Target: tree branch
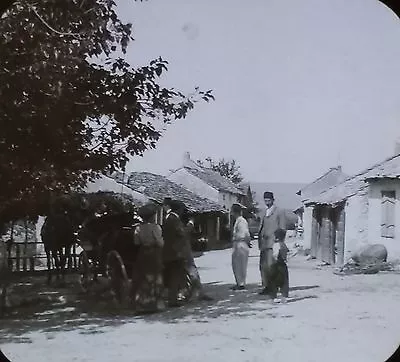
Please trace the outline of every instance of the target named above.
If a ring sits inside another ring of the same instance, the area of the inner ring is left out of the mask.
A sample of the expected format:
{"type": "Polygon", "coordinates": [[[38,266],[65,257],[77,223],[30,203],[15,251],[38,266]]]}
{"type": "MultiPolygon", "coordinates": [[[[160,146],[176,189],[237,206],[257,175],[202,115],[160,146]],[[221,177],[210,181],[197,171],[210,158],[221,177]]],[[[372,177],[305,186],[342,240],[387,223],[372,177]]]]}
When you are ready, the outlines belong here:
{"type": "Polygon", "coordinates": [[[34,7],[28,4],[28,8],[33,11],[33,12],[40,21],[51,31],[61,36],[71,36],[78,39],[81,37],[80,34],[68,32],[61,32],[55,29],[46,22],[44,18],[40,16],[40,15],[34,7]]]}

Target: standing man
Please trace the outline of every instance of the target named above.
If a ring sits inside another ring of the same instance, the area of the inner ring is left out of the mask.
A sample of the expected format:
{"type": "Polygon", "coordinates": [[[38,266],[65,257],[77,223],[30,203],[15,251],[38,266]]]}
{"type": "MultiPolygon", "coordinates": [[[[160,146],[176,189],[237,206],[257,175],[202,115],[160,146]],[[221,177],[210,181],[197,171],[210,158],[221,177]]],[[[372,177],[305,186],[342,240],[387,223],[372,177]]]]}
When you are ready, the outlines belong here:
{"type": "Polygon", "coordinates": [[[235,204],[232,207],[232,215],[235,219],[235,223],[233,229],[232,241],[233,245],[232,260],[232,267],[236,282],[236,285],[231,289],[236,290],[244,290],[246,282],[248,260],[249,254],[249,250],[251,239],[248,224],[246,219],[242,215],[242,206],[235,204]]]}
{"type": "Polygon", "coordinates": [[[259,264],[263,289],[259,294],[268,295],[272,298],[274,296],[269,295],[268,282],[271,272],[271,268],[273,264],[273,248],[275,240],[275,232],[279,229],[283,230],[286,234],[286,223],[284,211],[276,206],[274,203],[274,197],[273,193],[268,191],[264,193],[264,200],[266,207],[266,212],[261,222],[260,229],[258,235],[258,242],[260,253],[260,259],[259,264]]]}
{"type": "Polygon", "coordinates": [[[167,213],[163,226],[163,234],[164,244],[163,251],[164,273],[164,278],[166,286],[168,289],[168,301],[170,306],[174,307],[180,305],[179,296],[179,292],[185,284],[186,276],[186,262],[189,254],[187,236],[185,231],[185,227],[181,219],[185,209],[185,205],[181,202],[168,199],[164,201],[165,210],[167,213]]]}

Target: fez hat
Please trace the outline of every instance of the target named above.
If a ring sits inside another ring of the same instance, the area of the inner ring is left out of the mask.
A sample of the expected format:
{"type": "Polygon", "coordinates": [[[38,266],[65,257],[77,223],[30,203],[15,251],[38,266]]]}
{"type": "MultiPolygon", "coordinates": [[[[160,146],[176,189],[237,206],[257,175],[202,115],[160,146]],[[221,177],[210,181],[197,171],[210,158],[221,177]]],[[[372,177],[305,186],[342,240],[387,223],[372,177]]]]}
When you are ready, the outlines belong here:
{"type": "Polygon", "coordinates": [[[274,197],[274,194],[271,192],[268,191],[264,192],[264,199],[272,199],[273,201],[274,197]]]}
{"type": "Polygon", "coordinates": [[[156,214],[157,210],[157,209],[156,205],[152,203],[149,203],[139,208],[138,213],[139,216],[145,220],[149,219],[150,218],[156,214]]]}

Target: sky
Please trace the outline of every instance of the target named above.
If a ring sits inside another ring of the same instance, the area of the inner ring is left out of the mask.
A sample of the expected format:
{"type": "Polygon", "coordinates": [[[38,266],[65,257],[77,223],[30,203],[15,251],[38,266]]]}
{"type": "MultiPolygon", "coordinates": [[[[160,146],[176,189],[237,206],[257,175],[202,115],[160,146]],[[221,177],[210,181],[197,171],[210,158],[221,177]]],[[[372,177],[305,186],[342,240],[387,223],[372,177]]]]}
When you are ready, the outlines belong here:
{"type": "Polygon", "coordinates": [[[120,0],[117,7],[123,19],[133,23],[135,41],[131,43],[126,56],[133,65],[142,65],[159,56],[169,61],[169,71],[160,81],[164,85],[190,93],[196,85],[204,90],[213,89],[216,100],[211,103],[198,103],[185,120],[180,120],[169,126],[154,150],[146,151],[143,157],[133,158],[127,167],[127,171],[146,171],[163,174],[181,165],[184,152],[188,151],[194,160],[207,157],[235,159],[241,167],[242,174],[250,182],[311,182],[329,169],[340,164],[346,174],[354,174],[373,164],[393,155],[395,141],[400,135],[400,20],[387,7],[375,0],[152,0],[141,2],[120,0]]]}

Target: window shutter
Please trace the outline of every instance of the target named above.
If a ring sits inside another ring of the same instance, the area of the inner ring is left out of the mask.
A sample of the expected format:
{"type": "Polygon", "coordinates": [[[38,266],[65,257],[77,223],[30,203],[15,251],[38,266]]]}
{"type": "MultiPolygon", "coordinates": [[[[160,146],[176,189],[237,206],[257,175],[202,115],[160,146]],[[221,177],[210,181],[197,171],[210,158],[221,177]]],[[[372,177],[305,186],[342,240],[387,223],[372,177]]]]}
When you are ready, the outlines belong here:
{"type": "Polygon", "coordinates": [[[396,196],[394,191],[382,191],[382,211],[381,232],[381,236],[387,238],[395,238],[395,204],[396,200],[395,196],[396,196]]]}

